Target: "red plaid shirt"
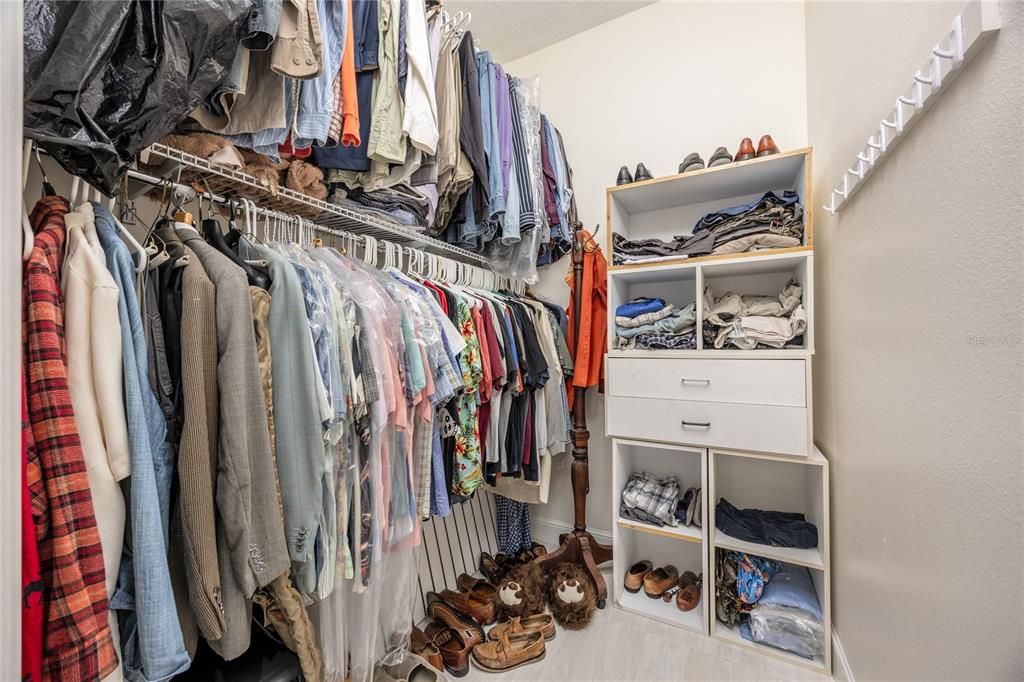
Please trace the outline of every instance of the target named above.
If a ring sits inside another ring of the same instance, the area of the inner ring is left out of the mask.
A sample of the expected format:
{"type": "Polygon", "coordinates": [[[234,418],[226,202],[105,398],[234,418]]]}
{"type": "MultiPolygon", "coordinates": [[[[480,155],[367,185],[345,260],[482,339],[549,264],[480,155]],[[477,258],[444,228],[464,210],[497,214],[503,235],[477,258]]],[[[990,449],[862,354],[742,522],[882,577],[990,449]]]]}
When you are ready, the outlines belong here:
{"type": "Polygon", "coordinates": [[[117,668],[118,660],[108,623],[104,565],[86,469],[68,388],[63,319],[63,298],[59,283],[65,240],[64,216],[70,208],[62,197],[46,197],[37,204],[30,216],[36,235],[31,257],[24,268],[23,337],[28,418],[23,431],[27,463],[27,480],[39,552],[45,611],[42,678],[72,682],[99,680],[117,668]]]}

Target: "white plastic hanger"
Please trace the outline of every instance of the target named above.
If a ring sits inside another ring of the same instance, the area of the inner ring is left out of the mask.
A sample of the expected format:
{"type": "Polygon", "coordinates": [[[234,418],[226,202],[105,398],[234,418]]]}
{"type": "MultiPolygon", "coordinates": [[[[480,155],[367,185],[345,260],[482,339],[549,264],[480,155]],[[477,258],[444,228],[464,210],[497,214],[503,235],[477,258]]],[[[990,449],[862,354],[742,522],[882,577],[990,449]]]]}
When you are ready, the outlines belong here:
{"type": "Polygon", "coordinates": [[[22,175],[23,209],[22,219],[23,235],[23,261],[28,261],[34,247],[34,231],[31,225],[28,209],[24,201],[25,197],[24,195],[27,185],[29,173],[31,152],[33,144],[31,140],[25,140],[23,147],[23,171],[22,175]]]}

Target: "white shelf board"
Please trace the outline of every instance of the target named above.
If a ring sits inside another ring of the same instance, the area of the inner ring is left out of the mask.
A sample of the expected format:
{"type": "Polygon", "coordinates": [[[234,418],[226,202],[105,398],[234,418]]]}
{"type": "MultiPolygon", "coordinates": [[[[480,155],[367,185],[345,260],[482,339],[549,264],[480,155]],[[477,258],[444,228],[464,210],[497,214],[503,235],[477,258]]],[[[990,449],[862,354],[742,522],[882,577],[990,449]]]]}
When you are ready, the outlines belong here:
{"type": "Polygon", "coordinates": [[[749,649],[761,654],[765,655],[806,668],[820,672],[825,670],[825,662],[823,656],[815,656],[812,660],[785,650],[770,646],[749,641],[743,638],[738,627],[730,627],[718,621],[714,625],[714,634],[716,638],[734,645],[749,649]]]}
{"type": "Polygon", "coordinates": [[[712,349],[692,350],[638,350],[634,349],[618,350],[614,349],[607,351],[606,358],[626,358],[643,359],[648,358],[691,359],[799,359],[811,357],[814,353],[804,348],[795,348],[791,349],[768,349],[747,351],[741,350],[712,349]]]}
{"type": "Polygon", "coordinates": [[[810,455],[806,456],[795,456],[767,453],[761,453],[715,448],[711,448],[713,454],[719,454],[729,456],[744,457],[760,459],[769,459],[784,462],[817,466],[828,466],[828,461],[818,447],[814,446],[810,455]]]}
{"type": "Polygon", "coordinates": [[[754,252],[741,253],[729,257],[721,256],[713,256],[645,264],[640,263],[608,267],[609,277],[630,283],[656,282],[672,279],[686,280],[693,279],[697,268],[702,268],[705,272],[705,276],[721,276],[750,275],[789,271],[796,267],[799,262],[813,255],[813,247],[793,247],[793,249],[779,249],[780,253],[775,253],[770,249],[754,252]]]}
{"type": "Polygon", "coordinates": [[[705,633],[703,618],[704,609],[702,604],[687,612],[680,611],[673,600],[665,603],[661,598],[650,598],[641,590],[637,593],[631,593],[623,589],[617,601],[617,606],[624,610],[668,624],[677,627],[688,629],[701,634],[705,633]]]}
{"type": "Polygon", "coordinates": [[[681,174],[672,175],[610,188],[609,193],[613,200],[628,213],[652,211],[766,192],[770,190],[795,189],[810,148],[803,148],[779,154],[681,174]]]}
{"type": "Polygon", "coordinates": [[[631,519],[619,517],[616,522],[620,528],[666,537],[673,538],[688,542],[701,543],[705,540],[701,527],[681,525],[673,526],[658,526],[631,519]]]}
{"type": "Polygon", "coordinates": [[[778,547],[745,541],[733,537],[716,528],[713,537],[713,546],[717,548],[737,551],[789,563],[803,566],[817,570],[824,570],[825,565],[820,546],[815,548],[798,548],[778,547]]]}

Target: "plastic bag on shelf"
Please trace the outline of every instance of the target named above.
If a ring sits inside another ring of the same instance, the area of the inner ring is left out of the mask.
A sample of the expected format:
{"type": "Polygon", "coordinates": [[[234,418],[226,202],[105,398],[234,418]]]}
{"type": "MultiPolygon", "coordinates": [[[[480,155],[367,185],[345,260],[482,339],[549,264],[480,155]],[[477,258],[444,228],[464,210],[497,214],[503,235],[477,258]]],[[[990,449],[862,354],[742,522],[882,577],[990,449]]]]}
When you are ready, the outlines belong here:
{"type": "Polygon", "coordinates": [[[247,21],[252,4],[250,0],[192,0],[188,2],[147,3],[128,0],[106,0],[102,2],[62,2],[58,0],[41,0],[24,4],[24,135],[35,140],[67,170],[107,193],[116,191],[119,180],[137,153],[175,128],[229,73],[239,44],[243,22],[247,21]]]}
{"type": "Polygon", "coordinates": [[[754,641],[792,652],[808,658],[824,654],[825,646],[824,630],[822,620],[814,614],[804,610],[785,606],[758,604],[749,614],[750,631],[754,641]]]}

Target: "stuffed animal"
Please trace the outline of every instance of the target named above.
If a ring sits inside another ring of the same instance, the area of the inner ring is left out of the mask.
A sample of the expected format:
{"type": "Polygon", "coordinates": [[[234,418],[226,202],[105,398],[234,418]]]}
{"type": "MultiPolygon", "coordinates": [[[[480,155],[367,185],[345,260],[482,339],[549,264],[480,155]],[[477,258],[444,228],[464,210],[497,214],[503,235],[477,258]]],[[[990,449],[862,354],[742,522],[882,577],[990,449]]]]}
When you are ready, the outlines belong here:
{"type": "Polygon", "coordinates": [[[323,182],[324,175],[322,170],[311,164],[298,159],[292,159],[288,169],[286,185],[289,189],[302,193],[313,198],[322,200],[326,198],[328,193],[327,187],[323,182]]]}
{"type": "Polygon", "coordinates": [[[523,617],[543,613],[545,606],[545,598],[542,572],[539,566],[533,563],[518,565],[511,569],[499,584],[497,604],[498,608],[498,618],[503,621],[513,617],[523,617]]]}
{"type": "Polygon", "coordinates": [[[548,602],[552,613],[559,624],[568,629],[576,630],[585,628],[589,623],[596,609],[597,599],[596,589],[591,579],[583,568],[573,563],[564,562],[555,565],[549,569],[546,582],[548,602]]]}
{"type": "Polygon", "coordinates": [[[223,165],[239,168],[246,165],[238,149],[229,141],[222,137],[207,133],[188,133],[186,134],[169,134],[160,139],[160,143],[206,160],[223,165]]]}

